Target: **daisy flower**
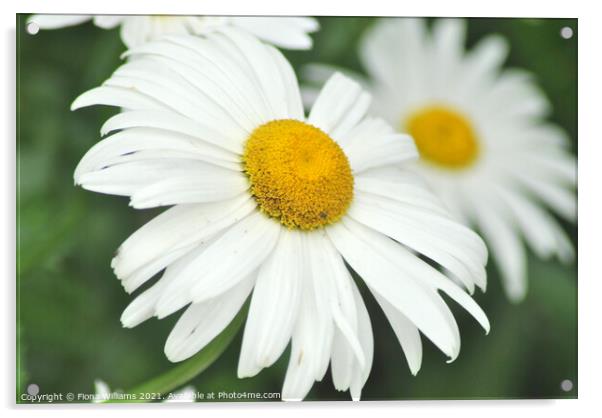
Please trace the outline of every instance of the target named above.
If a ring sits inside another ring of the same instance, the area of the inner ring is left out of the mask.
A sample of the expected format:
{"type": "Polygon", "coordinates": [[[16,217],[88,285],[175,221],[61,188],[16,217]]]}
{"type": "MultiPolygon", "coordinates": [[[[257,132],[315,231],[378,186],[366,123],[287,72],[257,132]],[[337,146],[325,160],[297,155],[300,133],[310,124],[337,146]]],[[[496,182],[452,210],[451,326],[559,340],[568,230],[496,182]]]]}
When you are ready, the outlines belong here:
{"type": "Polygon", "coordinates": [[[57,29],[77,25],[91,21],[98,27],[105,29],[112,29],[119,26],[122,40],[127,47],[133,47],[167,34],[183,34],[202,35],[225,26],[232,26],[243,30],[279,47],[290,49],[310,49],[312,45],[312,40],[309,34],[318,30],[319,25],[316,19],[308,17],[248,17],[226,16],[177,16],[143,15],[52,15],[38,14],[30,17],[28,22],[35,22],[40,29],[57,29]]]}
{"type": "Polygon", "coordinates": [[[426,261],[416,256],[412,249],[448,270],[469,289],[485,286],[486,246],[474,232],[453,220],[434,197],[402,167],[418,156],[411,137],[394,132],[383,120],[365,117],[371,99],[358,84],[337,73],[328,80],[307,118],[304,113],[297,80],[292,67],[278,50],[237,29],[223,28],[204,37],[172,36],[128,50],[125,56],[132,57],[102,85],[76,98],[72,109],[93,105],[110,105],[125,109],[104,124],[101,134],[114,133],[91,148],[75,170],[75,182],[90,191],[130,197],[130,205],[137,209],[172,206],[132,235],[121,246],[111,264],[127,293],[145,287],[120,318],[125,327],[133,327],[154,316],[162,318],[186,308],[166,341],[165,354],[174,363],[190,357],[203,348],[229,324],[251,294],[238,367],[239,378],[253,376],[276,361],[292,339],[289,363],[282,394],[283,399],[303,399],[316,380],[321,380],[330,365],[335,387],[357,399],[372,367],[373,339],[369,316],[357,286],[345,263],[357,272],[381,306],[397,336],[414,375],[420,367],[422,355],[420,331],[451,359],[455,359],[460,349],[459,329],[440,291],[468,310],[488,332],[488,319],[470,295],[426,261]],[[150,285],[153,277],[164,270],[162,276],[150,285]]]}
{"type": "MultiPolygon", "coordinates": [[[[494,255],[494,260],[502,276],[504,288],[511,301],[521,301],[527,292],[527,257],[522,238],[538,256],[545,258],[555,255],[567,263],[575,257],[572,244],[559,224],[542,206],[547,206],[560,217],[573,221],[576,215],[576,200],[572,191],[576,184],[576,161],[569,151],[570,141],[560,128],[544,120],[549,111],[549,103],[526,71],[500,68],[507,55],[508,47],[503,37],[492,35],[482,40],[469,52],[464,53],[465,21],[458,19],[438,19],[429,33],[424,19],[381,19],[365,36],[360,45],[360,59],[369,76],[368,80],[357,77],[373,96],[373,110],[401,132],[409,133],[415,141],[421,157],[419,161],[409,167],[423,178],[459,220],[479,228],[494,255]]],[[[335,69],[317,65],[307,68],[308,78],[315,81],[324,80],[335,69]]],[[[307,100],[312,101],[316,90],[307,90],[307,100]]]]}

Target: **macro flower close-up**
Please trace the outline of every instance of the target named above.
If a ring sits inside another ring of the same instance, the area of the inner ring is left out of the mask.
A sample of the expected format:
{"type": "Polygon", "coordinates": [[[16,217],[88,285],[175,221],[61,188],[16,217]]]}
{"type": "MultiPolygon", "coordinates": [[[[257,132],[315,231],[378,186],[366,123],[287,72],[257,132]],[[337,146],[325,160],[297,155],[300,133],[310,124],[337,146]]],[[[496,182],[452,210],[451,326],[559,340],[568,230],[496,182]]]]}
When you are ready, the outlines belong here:
{"type": "MultiPolygon", "coordinates": [[[[523,300],[527,292],[527,252],[523,240],[534,253],[543,258],[557,257],[565,263],[574,260],[573,244],[555,217],[548,212],[547,207],[559,217],[573,223],[576,218],[576,161],[570,150],[570,140],[560,127],[546,121],[551,105],[535,82],[533,75],[522,69],[501,69],[509,51],[508,43],[502,36],[490,35],[478,41],[472,49],[465,51],[466,23],[463,19],[437,19],[429,29],[426,19],[383,19],[363,36],[359,49],[359,57],[369,77],[356,76],[373,96],[373,113],[380,115],[398,131],[412,135],[420,154],[420,160],[411,167],[443,201],[456,218],[478,229],[488,244],[493,262],[499,269],[508,299],[517,302],[523,300]]],[[[309,79],[322,82],[333,70],[328,67],[317,65],[306,68],[309,79]]]]}
{"type": "Polygon", "coordinates": [[[573,399],[578,397],[577,327],[577,18],[487,18],[258,15],[255,3],[238,15],[216,15],[209,6],[169,15],[167,10],[137,15],[107,7],[78,14],[52,9],[16,15],[16,388],[18,404],[81,403],[100,410],[107,404],[153,404],[157,407],[195,409],[202,403],[241,403],[245,415],[251,403],[274,403],[273,408],[286,408],[281,401],[371,401],[526,399],[573,399]]]}
{"type": "Polygon", "coordinates": [[[238,377],[250,377],[276,362],[292,339],[290,358],[282,393],[283,399],[303,399],[316,380],[321,380],[330,364],[333,382],[338,390],[349,390],[356,400],[370,372],[374,349],[370,318],[345,262],[361,276],[385,313],[398,338],[414,375],[420,369],[422,348],[419,330],[453,361],[460,351],[459,329],[439,290],[461,305],[489,331],[487,317],[466,291],[412,251],[416,251],[446,269],[468,290],[485,289],[487,251],[479,236],[452,219],[437,201],[403,166],[418,156],[411,137],[395,133],[383,120],[365,116],[371,99],[358,84],[337,73],[328,80],[306,118],[294,72],[284,57],[276,50],[239,31],[222,29],[202,39],[188,36],[170,37],[128,50],[129,59],[102,86],[86,92],[74,101],[73,109],[100,104],[120,107],[124,110],[104,123],[102,133],[115,132],[91,148],[75,170],[75,182],[88,190],[130,197],[130,205],[138,209],[173,205],[123,242],[111,264],[126,291],[134,292],[165,268],[161,278],[137,296],[121,316],[123,325],[130,328],[154,316],[162,318],[186,308],[166,341],[165,352],[170,361],[183,361],[202,349],[230,323],[252,292],[238,366],[238,377]]]}

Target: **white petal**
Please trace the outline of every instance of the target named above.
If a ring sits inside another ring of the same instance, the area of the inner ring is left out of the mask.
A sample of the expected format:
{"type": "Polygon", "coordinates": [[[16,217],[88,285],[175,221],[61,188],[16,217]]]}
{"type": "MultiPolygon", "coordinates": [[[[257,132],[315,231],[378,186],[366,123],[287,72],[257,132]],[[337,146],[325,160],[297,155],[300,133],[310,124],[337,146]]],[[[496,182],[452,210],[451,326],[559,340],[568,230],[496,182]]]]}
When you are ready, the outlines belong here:
{"type": "Polygon", "coordinates": [[[556,125],[549,123],[540,123],[538,124],[531,124],[522,127],[520,131],[516,133],[516,138],[509,137],[508,140],[515,140],[516,145],[521,146],[526,146],[533,151],[536,151],[546,156],[549,150],[553,155],[560,150],[565,151],[570,148],[571,143],[571,139],[563,129],[556,125]]]}
{"type": "Polygon", "coordinates": [[[160,279],[159,281],[134,299],[126,308],[123,312],[120,318],[123,327],[128,328],[132,328],[149,319],[155,314],[155,309],[156,303],[160,297],[164,288],[166,281],[160,279]]]}
{"type": "Polygon", "coordinates": [[[223,32],[239,51],[240,56],[244,58],[247,62],[248,68],[260,86],[260,90],[266,97],[269,108],[269,112],[267,116],[271,119],[285,119],[291,116],[288,109],[289,95],[287,88],[286,80],[283,79],[281,71],[281,62],[277,62],[275,58],[279,52],[275,53],[270,48],[251,36],[247,34],[231,28],[221,28],[220,31],[223,32]]]}
{"type": "Polygon", "coordinates": [[[298,81],[294,71],[291,65],[284,57],[281,53],[274,48],[270,48],[269,50],[280,72],[284,84],[287,103],[287,109],[288,117],[293,119],[304,120],[304,111],[298,81]]]}
{"type": "MultiPolygon", "coordinates": [[[[78,183],[82,174],[122,163],[147,160],[159,160],[162,155],[164,159],[193,160],[198,160],[235,171],[243,171],[240,162],[240,157],[219,147],[189,135],[160,129],[139,127],[124,130],[104,139],[95,145],[87,152],[78,165],[73,176],[78,183]]],[[[119,114],[116,118],[124,114],[124,117],[118,119],[128,119],[129,115],[138,112],[127,112],[119,114]]]]}
{"type": "Polygon", "coordinates": [[[340,255],[329,240],[320,237],[319,239],[313,238],[312,247],[316,250],[313,254],[312,269],[315,273],[321,272],[320,277],[322,283],[319,289],[324,289],[325,297],[329,298],[330,313],[336,326],[335,339],[333,351],[340,354],[333,365],[333,375],[346,376],[340,378],[341,384],[336,386],[345,391],[348,387],[351,376],[351,370],[345,365],[348,361],[351,365],[355,360],[363,369],[366,361],[358,333],[358,326],[357,311],[353,291],[353,280],[340,255]]]}
{"type": "Polygon", "coordinates": [[[214,170],[210,178],[197,176],[192,178],[189,176],[173,177],[154,183],[136,191],[131,198],[131,206],[138,209],[142,209],[160,206],[166,206],[180,204],[207,202],[218,202],[239,196],[249,188],[249,183],[244,174],[226,170],[214,170]]]}
{"type": "Polygon", "coordinates": [[[457,325],[453,326],[449,322],[449,317],[440,310],[439,297],[434,290],[418,283],[393,261],[399,253],[404,251],[399,244],[387,245],[388,238],[372,231],[348,219],[328,228],[327,232],[337,249],[351,266],[364,280],[372,290],[388,301],[405,315],[432,341],[446,354],[453,359],[458,355],[460,341],[457,336],[457,325]]]}
{"type": "Polygon", "coordinates": [[[229,266],[218,267],[214,265],[210,273],[197,282],[192,290],[193,301],[197,302],[218,294],[229,287],[229,281],[238,281],[237,277],[241,272],[250,271],[255,267],[260,265],[271,252],[282,229],[279,223],[261,213],[254,213],[238,223],[233,227],[219,240],[203,254],[203,259],[197,261],[198,265],[208,265],[204,263],[216,263],[220,265],[224,262],[233,261],[234,257],[243,259],[229,266]],[[219,286],[214,286],[214,279],[219,282],[219,286]]]}
{"type": "Polygon", "coordinates": [[[347,157],[354,172],[359,173],[368,169],[383,166],[407,162],[418,158],[418,153],[414,141],[410,136],[391,132],[384,133],[391,129],[386,123],[378,119],[365,119],[341,138],[340,143],[347,157]]]}
{"type": "MultiPolygon", "coordinates": [[[[417,280],[426,284],[433,289],[441,290],[457,302],[475,318],[488,334],[490,326],[488,319],[482,310],[471,297],[453,282],[431,266],[414,255],[404,248],[397,247],[392,241],[384,239],[379,239],[378,244],[382,246],[382,251],[388,251],[395,254],[394,260],[397,264],[404,272],[417,280]]],[[[450,312],[446,307],[443,309],[446,314],[450,312]]]]}
{"type": "MultiPolygon", "coordinates": [[[[175,183],[182,183],[184,190],[188,179],[192,186],[198,188],[198,194],[187,199],[181,199],[182,203],[208,202],[221,200],[233,197],[245,191],[248,187],[248,181],[242,173],[223,168],[197,160],[176,158],[162,158],[138,160],[126,158],[126,162],[105,167],[95,171],[84,173],[75,180],[85,189],[101,193],[132,197],[132,206],[149,207],[158,206],[162,203],[170,204],[169,199],[161,200],[161,192],[168,196],[171,187],[175,187],[175,183]],[[224,187],[224,192],[213,194],[211,189],[224,187]],[[143,202],[145,197],[155,198],[147,203],[143,202]],[[142,192],[142,196],[136,197],[137,192],[142,192]],[[146,188],[150,188],[147,192],[142,191],[146,188]],[[161,186],[167,183],[169,186],[161,186]]],[[[189,190],[190,194],[195,190],[189,190]]],[[[179,202],[174,198],[175,203],[179,202]]]]}
{"type": "Polygon", "coordinates": [[[463,63],[463,68],[461,72],[461,79],[457,81],[456,91],[458,96],[462,95],[468,99],[476,96],[479,89],[487,89],[491,86],[499,68],[506,58],[509,49],[507,41],[503,37],[496,35],[489,35],[478,43],[467,55],[463,63]]]}
{"type": "Polygon", "coordinates": [[[393,91],[403,91],[403,95],[408,95],[411,100],[424,94],[424,65],[429,63],[424,62],[425,38],[426,25],[423,19],[405,18],[381,19],[362,39],[360,47],[360,54],[362,62],[370,75],[378,80],[387,89],[393,89],[393,91]]]}
{"type": "Polygon", "coordinates": [[[292,343],[291,354],[282,390],[282,399],[286,401],[301,401],[309,393],[314,382],[312,355],[310,335],[304,336],[297,334],[293,334],[292,343]]]}
{"type": "Polygon", "coordinates": [[[338,298],[335,275],[339,274],[343,275],[346,270],[340,258],[323,232],[316,232],[304,235],[305,249],[309,263],[308,273],[309,277],[308,286],[311,290],[311,298],[315,307],[311,314],[317,316],[311,326],[315,336],[312,346],[316,348],[315,380],[321,380],[326,373],[330,359],[334,328],[332,311],[338,306],[338,298]],[[329,257],[337,257],[333,260],[329,257]]]}
{"type": "MultiPolygon", "coordinates": [[[[336,289],[337,288],[336,303],[332,304],[332,315],[336,326],[335,341],[338,340],[334,345],[341,344],[345,346],[345,358],[355,355],[355,359],[349,357],[348,361],[352,363],[356,362],[363,368],[366,363],[365,355],[358,334],[357,308],[355,302],[352,291],[353,283],[353,279],[340,260],[332,258],[339,265],[333,267],[337,270],[334,275],[336,289]]],[[[344,379],[347,383],[343,384],[344,390],[350,385],[351,374],[344,379]]],[[[337,366],[333,364],[333,376],[337,373],[335,369],[337,366]]],[[[344,373],[351,372],[351,370],[345,370],[344,373]]]]}
{"type": "Polygon", "coordinates": [[[177,206],[166,211],[145,225],[129,237],[120,247],[111,264],[118,278],[123,279],[126,290],[131,292],[142,283],[128,283],[130,275],[166,253],[184,249],[195,244],[229,226],[248,215],[255,207],[253,200],[246,197],[241,197],[230,201],[211,204],[177,206]]]}
{"type": "Polygon", "coordinates": [[[283,48],[292,49],[310,49],[312,45],[312,39],[306,34],[318,30],[318,25],[316,19],[305,17],[232,17],[231,21],[233,25],[246,30],[261,39],[283,48]]]}
{"type": "Polygon", "coordinates": [[[480,102],[489,109],[490,116],[498,120],[505,121],[511,121],[515,124],[521,119],[525,120],[544,117],[550,111],[550,104],[541,90],[535,83],[533,75],[527,71],[516,69],[505,69],[495,80],[491,87],[482,91],[480,102]]]}
{"type": "Polygon", "coordinates": [[[309,123],[332,135],[335,140],[342,137],[362,119],[368,109],[370,98],[368,94],[363,91],[358,83],[346,77],[339,73],[334,73],[326,83],[322,89],[311,110],[308,120],[309,123]]]}
{"type": "Polygon", "coordinates": [[[529,177],[517,174],[517,179],[523,184],[532,192],[546,203],[556,212],[568,220],[573,220],[576,218],[577,210],[577,204],[576,199],[572,192],[561,185],[550,183],[549,181],[535,177],[529,177]]]}
{"type": "MultiPolygon", "coordinates": [[[[479,270],[487,262],[488,254],[487,249],[482,239],[471,229],[459,223],[452,218],[447,211],[435,210],[429,210],[425,208],[416,209],[413,205],[407,205],[397,201],[401,199],[392,199],[383,197],[373,194],[362,193],[357,193],[362,203],[374,207],[380,208],[393,214],[403,212],[403,219],[416,226],[422,223],[424,229],[430,233],[435,235],[448,237],[452,236],[461,242],[461,248],[450,251],[461,260],[469,259],[473,261],[467,263],[473,265],[475,270],[479,270]]],[[[421,183],[414,182],[415,186],[421,183]]]]}
{"type": "Polygon", "coordinates": [[[33,22],[37,24],[40,29],[57,29],[72,26],[78,25],[92,19],[92,16],[88,15],[69,15],[41,14],[32,15],[28,20],[28,23],[33,22]]]}
{"type": "Polygon", "coordinates": [[[253,294],[243,337],[238,370],[238,378],[254,376],[263,368],[271,366],[280,356],[286,347],[291,336],[297,317],[302,288],[301,281],[304,277],[304,260],[300,256],[302,247],[300,233],[283,229],[275,249],[259,269],[257,281],[253,294]]]}
{"type": "MultiPolygon", "coordinates": [[[[151,315],[161,319],[180,309],[190,303],[189,289],[185,288],[177,289],[180,291],[174,295],[174,283],[182,279],[182,273],[211,245],[224,234],[220,232],[212,235],[195,245],[181,257],[168,265],[160,279],[150,288],[143,293],[131,303],[126,312],[131,308],[131,315],[142,321],[148,319],[151,315]],[[168,302],[164,302],[166,298],[169,298],[168,302]],[[154,293],[151,298],[150,292],[154,293]]],[[[124,318],[122,314],[122,323],[124,318]]]]}
{"type": "Polygon", "coordinates": [[[120,35],[124,44],[129,48],[142,44],[152,39],[153,35],[151,20],[152,16],[129,16],[123,22],[120,29],[120,35]]]}
{"type": "Polygon", "coordinates": [[[121,24],[123,20],[127,18],[127,16],[113,15],[95,15],[93,20],[95,25],[101,28],[106,29],[111,29],[121,24]]]}
{"type": "Polygon", "coordinates": [[[424,188],[415,182],[411,181],[405,181],[399,176],[392,175],[387,177],[379,176],[377,177],[364,175],[364,173],[355,177],[354,182],[354,186],[355,190],[365,193],[369,193],[392,199],[413,207],[425,209],[428,211],[440,214],[443,216],[449,216],[448,212],[443,208],[442,202],[424,188]]]}
{"type": "MultiPolygon", "coordinates": [[[[107,168],[131,163],[142,164],[154,161],[161,160],[166,164],[170,163],[174,165],[187,164],[195,165],[194,161],[199,161],[204,168],[206,163],[210,167],[214,166],[218,170],[227,170],[231,173],[241,174],[242,168],[240,162],[233,162],[211,156],[211,151],[206,152],[197,148],[188,151],[169,149],[144,149],[127,152],[122,150],[131,145],[124,141],[124,143],[115,144],[107,152],[91,154],[87,154],[77,167],[74,176],[75,183],[78,184],[86,174],[95,173],[102,175],[104,173],[97,173],[107,168]]],[[[149,138],[146,145],[153,146],[152,142],[149,138]]],[[[171,144],[177,145],[177,141],[174,139],[171,144]]]]}
{"type": "Polygon", "coordinates": [[[409,366],[410,370],[413,375],[417,374],[421,366],[422,358],[422,349],[421,338],[418,330],[414,324],[404,315],[386,300],[375,292],[373,292],[376,299],[386,316],[402,348],[409,366]]]}
{"type": "Polygon", "coordinates": [[[354,367],[354,361],[353,352],[347,342],[347,340],[338,327],[335,331],[332,347],[331,362],[331,373],[334,386],[337,391],[345,391],[349,389],[353,377],[354,367]]]}
{"type": "Polygon", "coordinates": [[[527,281],[526,277],[527,271],[525,251],[517,233],[513,228],[510,222],[501,211],[496,210],[494,206],[482,201],[479,206],[475,211],[476,220],[480,230],[487,241],[502,276],[504,289],[509,299],[514,302],[519,302],[524,299],[527,291],[527,281]]]}
{"type": "Polygon", "coordinates": [[[449,270],[462,281],[462,282],[472,294],[475,283],[484,289],[486,282],[486,275],[484,267],[486,259],[483,255],[486,251],[483,242],[476,234],[466,227],[436,213],[429,213],[424,210],[418,210],[378,196],[360,193],[356,193],[354,200],[348,212],[349,216],[367,226],[376,230],[425,255],[449,270]]]}
{"type": "Polygon", "coordinates": [[[372,331],[362,299],[358,296],[356,287],[351,276],[342,263],[338,254],[331,254],[330,258],[336,262],[337,271],[333,276],[337,282],[336,286],[338,291],[337,300],[333,307],[333,317],[337,326],[334,335],[331,358],[331,369],[333,382],[336,389],[343,392],[353,386],[352,395],[357,395],[358,390],[360,391],[371,368],[373,351],[372,344],[372,331]]]}
{"type": "Polygon", "coordinates": [[[508,189],[498,188],[497,190],[501,197],[513,213],[515,221],[519,226],[522,231],[527,242],[539,257],[546,258],[551,256],[557,254],[563,258],[570,257],[572,251],[567,254],[566,251],[567,245],[572,250],[572,246],[568,238],[565,233],[552,216],[525,197],[518,193],[508,189]]]}
{"type": "Polygon", "coordinates": [[[528,151],[522,155],[516,155],[512,157],[516,163],[516,169],[521,171],[528,176],[535,176],[546,179],[547,181],[565,185],[565,186],[570,187],[577,185],[577,165],[575,157],[560,149],[554,144],[547,144],[543,149],[535,145],[536,151],[528,151]]]}
{"type": "Polygon", "coordinates": [[[358,333],[365,359],[365,363],[363,366],[356,363],[353,377],[350,386],[350,391],[351,395],[354,400],[359,400],[361,395],[361,391],[366,382],[371,370],[374,351],[374,343],[371,323],[369,315],[357,286],[353,283],[353,291],[358,313],[358,333]]]}
{"type": "Polygon", "coordinates": [[[105,105],[118,107],[135,110],[153,110],[160,109],[164,110],[169,109],[165,104],[150,97],[135,91],[120,87],[102,86],[86,91],[75,99],[71,106],[71,110],[76,110],[85,107],[96,105],[105,105]]]}
{"type": "Polygon", "coordinates": [[[454,78],[457,74],[458,68],[463,57],[466,32],[466,23],[463,19],[451,18],[442,18],[435,21],[433,25],[432,34],[432,70],[430,73],[433,78],[433,90],[438,91],[443,91],[448,89],[454,78]]]}
{"type": "Polygon", "coordinates": [[[288,23],[304,30],[310,33],[318,31],[320,29],[320,25],[317,19],[312,17],[297,16],[287,17],[287,21],[288,23]]]}
{"type": "Polygon", "coordinates": [[[186,247],[181,250],[176,250],[180,255],[174,260],[164,263],[142,278],[137,277],[142,275],[138,272],[148,269],[148,266],[156,265],[162,262],[165,256],[161,255],[155,260],[150,263],[143,266],[137,270],[123,282],[125,288],[138,286],[159,271],[164,268],[166,269],[160,279],[149,288],[144,291],[131,302],[124,311],[121,317],[122,326],[129,328],[134,327],[153,316],[157,316],[157,303],[164,294],[166,287],[175,280],[184,269],[220,235],[219,233],[206,238],[202,241],[186,247]]]}
{"type": "Polygon", "coordinates": [[[315,380],[321,380],[325,373],[329,363],[334,330],[330,307],[333,289],[333,283],[325,277],[329,272],[322,270],[324,253],[320,252],[320,248],[327,243],[324,236],[319,232],[302,234],[303,244],[303,253],[298,255],[309,261],[309,265],[305,272],[309,275],[302,280],[302,293],[298,316],[293,332],[290,357],[282,392],[283,400],[301,400],[307,395],[315,380]]]}
{"type": "MultiPolygon", "coordinates": [[[[220,77],[216,80],[212,71],[204,72],[195,67],[176,61],[170,57],[154,56],[144,57],[133,60],[118,68],[106,84],[140,89],[146,91],[146,84],[140,84],[141,79],[156,86],[163,86],[167,87],[179,96],[182,100],[186,100],[199,108],[188,118],[204,121],[212,126],[214,131],[222,131],[224,135],[242,141],[254,128],[262,123],[263,119],[253,112],[238,91],[229,84],[224,83],[218,84],[225,77],[220,77]],[[147,68],[153,68],[153,73],[149,72],[147,68]]],[[[172,42],[168,45],[177,49],[179,46],[172,42]]],[[[148,50],[155,44],[144,46],[148,50]]],[[[191,55],[192,51],[187,50],[185,55],[191,55]]],[[[208,45],[207,41],[203,42],[202,46],[208,45]]],[[[137,50],[146,50],[141,47],[137,50]]]]}
{"type": "Polygon", "coordinates": [[[223,331],[236,315],[249,295],[255,282],[255,273],[251,275],[236,285],[229,291],[215,298],[189,306],[178,321],[167,339],[165,346],[165,353],[168,359],[173,362],[183,361],[201,350],[218,335],[223,331]]]}
{"type": "Polygon", "coordinates": [[[372,117],[366,117],[351,130],[336,140],[344,149],[348,146],[353,146],[355,142],[365,142],[367,137],[371,141],[373,137],[383,137],[390,136],[396,133],[393,129],[384,119],[372,117]]]}
{"type": "Polygon", "coordinates": [[[235,224],[214,242],[210,244],[203,252],[186,266],[174,281],[166,289],[163,296],[157,304],[157,313],[160,318],[172,313],[191,302],[198,303],[215,297],[225,292],[261,265],[266,258],[271,252],[277,240],[281,227],[278,223],[258,212],[255,212],[235,224]]]}
{"type": "Polygon", "coordinates": [[[193,37],[172,37],[150,44],[144,44],[127,52],[134,57],[144,56],[161,57],[161,61],[172,70],[202,88],[209,96],[213,100],[217,101],[224,109],[228,109],[234,103],[241,111],[245,110],[245,118],[256,121],[258,125],[265,123],[271,118],[269,106],[260,85],[254,77],[249,65],[231,40],[221,33],[208,35],[209,41],[193,37]]]}
{"type": "MultiPolygon", "coordinates": [[[[465,309],[477,320],[488,334],[490,327],[489,322],[485,314],[482,310],[470,296],[445,276],[431,266],[414,255],[404,248],[399,246],[394,242],[376,234],[373,238],[375,243],[382,252],[391,254],[391,258],[406,274],[427,285],[431,288],[443,291],[465,309]]],[[[348,225],[355,227],[361,226],[348,221],[348,225]]],[[[448,308],[444,308],[445,312],[449,312],[448,308]]],[[[370,231],[364,229],[364,233],[370,231]]]]}
{"type": "MultiPolygon", "coordinates": [[[[213,147],[219,154],[218,158],[232,160],[232,156],[238,156],[239,146],[229,139],[218,132],[203,124],[172,112],[157,110],[143,110],[123,112],[109,118],[101,128],[101,136],[116,130],[125,130],[118,134],[127,135],[136,132],[154,133],[155,137],[159,135],[169,138],[173,141],[185,142],[198,148],[206,148],[213,147]]],[[[138,145],[142,148],[146,143],[138,145]]]]}
{"type": "Polygon", "coordinates": [[[140,58],[123,66],[144,65],[145,70],[134,72],[130,70],[133,75],[118,75],[126,71],[122,68],[117,70],[113,76],[104,83],[109,87],[116,87],[130,90],[151,98],[174,112],[191,119],[199,119],[203,115],[202,121],[211,125],[212,129],[222,133],[224,137],[230,138],[242,148],[242,143],[250,131],[228,111],[221,108],[209,98],[197,92],[187,83],[177,82],[181,78],[172,73],[163,75],[161,66],[148,59],[140,58]]]}
{"type": "MultiPolygon", "coordinates": [[[[414,277],[418,278],[431,287],[444,292],[452,299],[460,305],[477,320],[487,334],[490,330],[490,324],[488,318],[484,312],[469,294],[444,275],[425,262],[419,259],[409,252],[404,250],[404,255],[398,259],[398,264],[403,267],[414,277]]],[[[385,241],[390,246],[391,242],[385,241]]],[[[446,308],[445,312],[450,312],[446,308]]]]}

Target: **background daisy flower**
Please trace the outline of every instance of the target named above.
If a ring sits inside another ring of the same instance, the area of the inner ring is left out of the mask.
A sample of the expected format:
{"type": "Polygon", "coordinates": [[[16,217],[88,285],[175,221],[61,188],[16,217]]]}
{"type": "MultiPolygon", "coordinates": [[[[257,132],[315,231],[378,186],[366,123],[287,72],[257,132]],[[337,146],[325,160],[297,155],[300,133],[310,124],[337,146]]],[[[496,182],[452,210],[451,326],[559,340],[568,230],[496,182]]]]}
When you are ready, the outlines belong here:
{"type": "Polygon", "coordinates": [[[112,29],[119,26],[122,40],[127,47],[132,47],[157,38],[166,34],[185,34],[202,35],[224,26],[232,26],[246,31],[265,41],[280,47],[290,49],[309,49],[312,45],[312,40],[309,34],[318,30],[319,26],[315,19],[308,17],[248,17],[226,16],[187,16],[135,15],[50,15],[38,14],[31,17],[28,22],[35,22],[40,29],[57,29],[76,25],[91,21],[98,27],[105,29],[112,29]]]}
{"type": "Polygon", "coordinates": [[[290,358],[282,395],[283,399],[303,399],[316,380],[322,380],[330,363],[334,386],[358,398],[369,374],[373,355],[372,327],[364,302],[345,262],[359,274],[384,311],[402,347],[412,373],[419,371],[422,357],[421,332],[453,361],[461,350],[458,325],[439,290],[467,309],[488,332],[488,319],[472,298],[451,280],[411,251],[416,251],[453,274],[467,289],[485,288],[487,251],[480,237],[452,219],[433,196],[402,167],[418,156],[411,137],[397,133],[382,120],[365,117],[371,98],[356,83],[337,73],[328,80],[307,118],[304,113],[295,73],[279,51],[238,30],[223,28],[202,38],[189,36],[170,37],[131,49],[125,54],[135,58],[120,67],[102,86],[88,91],[74,101],[72,109],[101,104],[124,108],[101,128],[103,134],[117,131],[91,148],[75,170],[75,182],[88,190],[130,197],[130,205],[139,209],[173,205],[122,243],[112,264],[115,273],[130,294],[151,282],[152,277],[164,270],[161,278],[137,296],[121,316],[124,327],[133,327],[154,316],[161,318],[186,308],[167,340],[164,351],[171,362],[185,360],[203,348],[229,324],[252,293],[238,365],[238,377],[253,376],[276,361],[292,340],[290,358]]]}
{"type": "MultiPolygon", "coordinates": [[[[573,190],[576,186],[576,161],[569,151],[570,143],[565,133],[558,127],[544,120],[550,110],[549,103],[528,72],[516,69],[500,70],[509,50],[507,43],[501,36],[491,35],[483,39],[469,52],[464,51],[466,24],[462,19],[437,19],[430,32],[424,19],[381,19],[363,38],[359,50],[361,61],[370,78],[354,75],[374,96],[373,110],[401,132],[409,133],[416,142],[421,158],[410,168],[421,176],[458,218],[467,224],[476,226],[487,241],[503,280],[504,289],[511,301],[521,301],[527,293],[526,250],[521,239],[541,258],[556,256],[565,263],[574,259],[573,245],[555,218],[545,210],[544,205],[564,219],[574,221],[576,217],[576,200],[573,190]]],[[[317,65],[307,67],[307,77],[314,81],[324,80],[335,70],[327,66],[317,65]]],[[[311,103],[316,93],[310,89],[306,93],[306,100],[311,103]]]]}

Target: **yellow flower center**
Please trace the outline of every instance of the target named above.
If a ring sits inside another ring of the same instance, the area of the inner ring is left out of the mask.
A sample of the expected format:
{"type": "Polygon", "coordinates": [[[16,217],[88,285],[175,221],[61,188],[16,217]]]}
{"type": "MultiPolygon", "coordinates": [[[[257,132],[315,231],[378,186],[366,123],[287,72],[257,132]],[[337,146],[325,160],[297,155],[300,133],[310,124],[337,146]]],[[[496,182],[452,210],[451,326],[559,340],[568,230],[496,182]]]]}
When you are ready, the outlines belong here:
{"type": "Polygon", "coordinates": [[[431,106],[418,111],[405,121],[404,127],[413,138],[423,160],[448,169],[463,169],[474,163],[479,153],[479,142],[470,122],[466,117],[451,109],[440,106],[431,106]]]}
{"type": "Polygon", "coordinates": [[[244,169],[250,181],[250,191],[258,203],[260,210],[290,228],[310,230],[334,223],[344,215],[351,202],[353,195],[353,177],[348,160],[339,145],[320,129],[299,121],[286,119],[271,121],[255,129],[246,142],[243,157],[244,169]]]}

